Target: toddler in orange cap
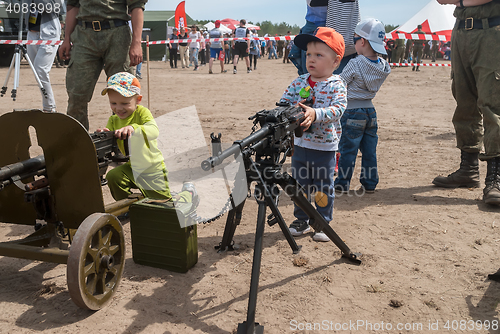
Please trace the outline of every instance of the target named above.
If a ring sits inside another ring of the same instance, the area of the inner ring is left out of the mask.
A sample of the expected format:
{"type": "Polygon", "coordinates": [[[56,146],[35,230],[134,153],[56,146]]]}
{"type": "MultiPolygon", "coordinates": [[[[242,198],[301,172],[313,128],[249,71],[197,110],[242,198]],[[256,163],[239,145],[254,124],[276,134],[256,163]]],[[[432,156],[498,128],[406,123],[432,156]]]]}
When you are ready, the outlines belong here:
{"type": "MultiPolygon", "coordinates": [[[[332,220],[334,195],[334,171],[336,163],[336,153],[340,139],[341,131],[340,120],[347,104],[347,93],[343,80],[337,75],[332,74],[341,62],[345,48],[344,38],[332,28],[320,27],[311,34],[301,34],[295,37],[294,41],[295,45],[306,52],[306,65],[309,72],[300,76],[291,83],[285,91],[280,101],[297,105],[305,111],[305,119],[301,125],[305,130],[303,136],[294,138],[294,153],[292,157],[292,175],[306,190],[310,199],[314,197],[317,210],[328,223],[332,220]]],[[[294,213],[295,219],[289,228],[292,235],[298,236],[310,231],[309,218],[302,209],[294,204],[294,213]]],[[[321,231],[316,231],[312,239],[316,241],[329,241],[328,236],[321,231]]]]}
{"type": "MultiPolygon", "coordinates": [[[[139,189],[145,198],[162,199],[172,200],[163,156],[157,145],[157,139],[159,132],[157,124],[148,108],[138,104],[142,99],[140,83],[137,78],[128,72],[120,72],[113,75],[108,79],[106,88],[102,91],[102,95],[108,95],[110,106],[113,113],[108,120],[106,128],[96,131],[115,131],[115,135],[118,139],[118,145],[123,155],[125,153],[123,140],[129,138],[130,156],[130,161],[114,168],[107,173],[106,178],[113,198],[117,201],[126,198],[132,193],[131,189],[139,189]]],[[[191,202],[195,191],[193,184],[186,184],[179,196],[186,202],[191,202]],[[191,189],[184,191],[186,187],[191,189]]]]}

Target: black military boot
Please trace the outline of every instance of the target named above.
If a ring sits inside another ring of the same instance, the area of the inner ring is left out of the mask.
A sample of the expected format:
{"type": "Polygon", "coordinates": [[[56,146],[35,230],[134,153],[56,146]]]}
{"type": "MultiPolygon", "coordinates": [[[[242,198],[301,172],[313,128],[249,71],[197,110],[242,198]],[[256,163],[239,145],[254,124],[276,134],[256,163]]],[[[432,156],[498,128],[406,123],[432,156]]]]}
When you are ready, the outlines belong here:
{"type": "Polygon", "coordinates": [[[478,153],[469,153],[462,150],[461,153],[461,159],[460,168],[456,171],[450,174],[446,177],[442,176],[439,176],[434,179],[432,183],[439,187],[452,188],[463,187],[472,188],[476,188],[480,186],[479,177],[479,168],[478,153]]]}
{"type": "Polygon", "coordinates": [[[483,191],[483,201],[487,204],[500,206],[500,157],[496,157],[487,161],[487,175],[485,181],[486,186],[483,191]]]}

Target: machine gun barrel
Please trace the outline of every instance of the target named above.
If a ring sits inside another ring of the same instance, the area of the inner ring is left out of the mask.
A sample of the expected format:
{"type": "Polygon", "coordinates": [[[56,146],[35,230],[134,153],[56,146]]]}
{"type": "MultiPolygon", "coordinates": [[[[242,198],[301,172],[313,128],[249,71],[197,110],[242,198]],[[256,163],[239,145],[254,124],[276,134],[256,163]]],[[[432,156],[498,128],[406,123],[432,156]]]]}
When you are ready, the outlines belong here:
{"type": "Polygon", "coordinates": [[[17,175],[24,175],[35,172],[44,168],[45,168],[45,159],[43,155],[39,155],[39,156],[32,158],[16,163],[5,166],[0,169],[0,182],[6,181],[13,177],[17,175]]]}
{"type": "MultiPolygon", "coordinates": [[[[128,148],[128,139],[126,139],[124,144],[126,156],[118,155],[119,151],[116,139],[114,135],[114,131],[107,131],[105,132],[97,132],[90,134],[92,140],[95,146],[98,163],[100,177],[102,182],[108,166],[112,162],[123,162],[128,161],[129,157],[128,148]]],[[[46,164],[44,155],[39,155],[39,156],[5,166],[0,168],[0,190],[12,183],[14,178],[22,179],[36,175],[40,175],[45,173],[45,168],[46,164]]]]}
{"type": "Polygon", "coordinates": [[[205,172],[216,166],[221,164],[225,159],[231,156],[236,155],[241,152],[247,147],[263,139],[270,134],[272,130],[272,126],[269,124],[265,124],[262,128],[243,139],[238,141],[235,141],[232,146],[225,150],[219,155],[211,157],[205,160],[201,163],[201,167],[205,172]]]}
{"type": "Polygon", "coordinates": [[[301,137],[303,132],[300,126],[305,117],[303,110],[295,106],[292,106],[287,103],[277,103],[277,107],[271,110],[263,110],[258,112],[248,120],[254,120],[254,126],[258,123],[261,127],[259,130],[254,132],[247,137],[241,140],[235,141],[232,146],[218,155],[210,157],[202,162],[201,166],[203,170],[207,171],[216,166],[221,164],[227,157],[243,152],[243,154],[265,153],[264,150],[269,147],[276,153],[285,152],[289,151],[293,141],[293,134],[298,137],[301,137]]]}

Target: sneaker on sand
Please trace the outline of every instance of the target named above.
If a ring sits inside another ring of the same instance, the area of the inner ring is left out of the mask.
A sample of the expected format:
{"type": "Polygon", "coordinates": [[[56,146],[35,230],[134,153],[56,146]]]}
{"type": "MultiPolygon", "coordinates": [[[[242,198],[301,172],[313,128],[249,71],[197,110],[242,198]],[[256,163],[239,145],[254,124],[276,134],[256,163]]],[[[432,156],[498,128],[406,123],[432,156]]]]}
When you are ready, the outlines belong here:
{"type": "Polygon", "coordinates": [[[330,241],[329,237],[323,232],[316,232],[313,236],[313,240],[316,241],[322,242],[326,242],[330,241]]]}
{"type": "Polygon", "coordinates": [[[209,70],[209,74],[213,74],[213,71],[211,70],[209,70]]]}
{"type": "Polygon", "coordinates": [[[340,194],[345,194],[349,193],[349,189],[346,188],[348,187],[344,187],[340,185],[335,185],[334,187],[335,193],[340,194]]]}
{"type": "Polygon", "coordinates": [[[192,204],[193,208],[194,208],[198,207],[199,203],[200,200],[195,187],[193,183],[191,182],[185,182],[182,187],[181,192],[183,191],[187,191],[191,193],[192,197],[192,204]]]}
{"type": "Polygon", "coordinates": [[[293,237],[294,236],[299,236],[304,234],[310,231],[311,229],[307,221],[300,220],[296,220],[290,225],[289,229],[293,237]]]}
{"type": "Polygon", "coordinates": [[[249,69],[248,68],[247,73],[251,73],[252,71],[253,70],[249,69]]]}
{"type": "Polygon", "coordinates": [[[369,189],[365,188],[362,184],[362,187],[361,185],[357,192],[360,193],[373,194],[375,191],[375,189],[369,189]]]}
{"type": "Polygon", "coordinates": [[[237,70],[235,69],[233,69],[233,74],[237,74],[237,70]]]}

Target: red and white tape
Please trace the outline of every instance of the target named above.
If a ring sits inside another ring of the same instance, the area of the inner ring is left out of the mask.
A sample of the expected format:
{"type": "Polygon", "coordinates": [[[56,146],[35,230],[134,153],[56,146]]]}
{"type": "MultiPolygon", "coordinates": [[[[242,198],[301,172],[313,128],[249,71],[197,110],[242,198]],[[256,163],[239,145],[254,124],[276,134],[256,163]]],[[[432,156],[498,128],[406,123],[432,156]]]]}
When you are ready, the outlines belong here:
{"type": "Polygon", "coordinates": [[[58,45],[62,44],[63,40],[0,40],[0,44],[8,44],[13,45],[17,44],[26,45],[58,45]]]}
{"type": "MultiPolygon", "coordinates": [[[[211,42],[236,41],[250,40],[269,41],[289,41],[293,40],[295,36],[276,36],[274,37],[261,37],[239,38],[227,38],[197,39],[162,40],[156,41],[150,41],[148,45],[154,45],[172,43],[181,43],[202,42],[200,41],[211,42]]],[[[449,39],[444,35],[415,34],[399,33],[387,33],[386,37],[390,39],[403,39],[426,40],[431,40],[448,41],[449,39]]],[[[59,45],[63,42],[60,40],[0,40],[0,44],[11,44],[34,45],[59,45]]],[[[144,43],[148,42],[142,41],[144,43]]]]}
{"type": "MultiPolygon", "coordinates": [[[[199,42],[203,41],[208,42],[236,41],[257,40],[261,40],[268,41],[273,40],[278,41],[280,40],[289,41],[294,39],[294,36],[277,36],[275,37],[262,37],[240,38],[227,38],[197,39],[188,39],[168,40],[150,41],[149,44],[150,45],[173,43],[184,43],[199,42]]],[[[0,40],[0,44],[11,44],[34,45],[60,45],[62,42],[62,40],[0,40]]],[[[143,43],[147,43],[146,41],[142,41],[143,43]]]]}
{"type": "Polygon", "coordinates": [[[451,64],[433,64],[423,63],[419,64],[415,63],[389,63],[390,66],[403,67],[415,66],[419,66],[438,67],[451,67],[451,64]]]}
{"type": "Polygon", "coordinates": [[[436,40],[445,42],[450,41],[449,37],[445,35],[421,34],[399,33],[392,32],[394,33],[386,33],[386,38],[389,39],[402,39],[423,40],[436,40]]]}

